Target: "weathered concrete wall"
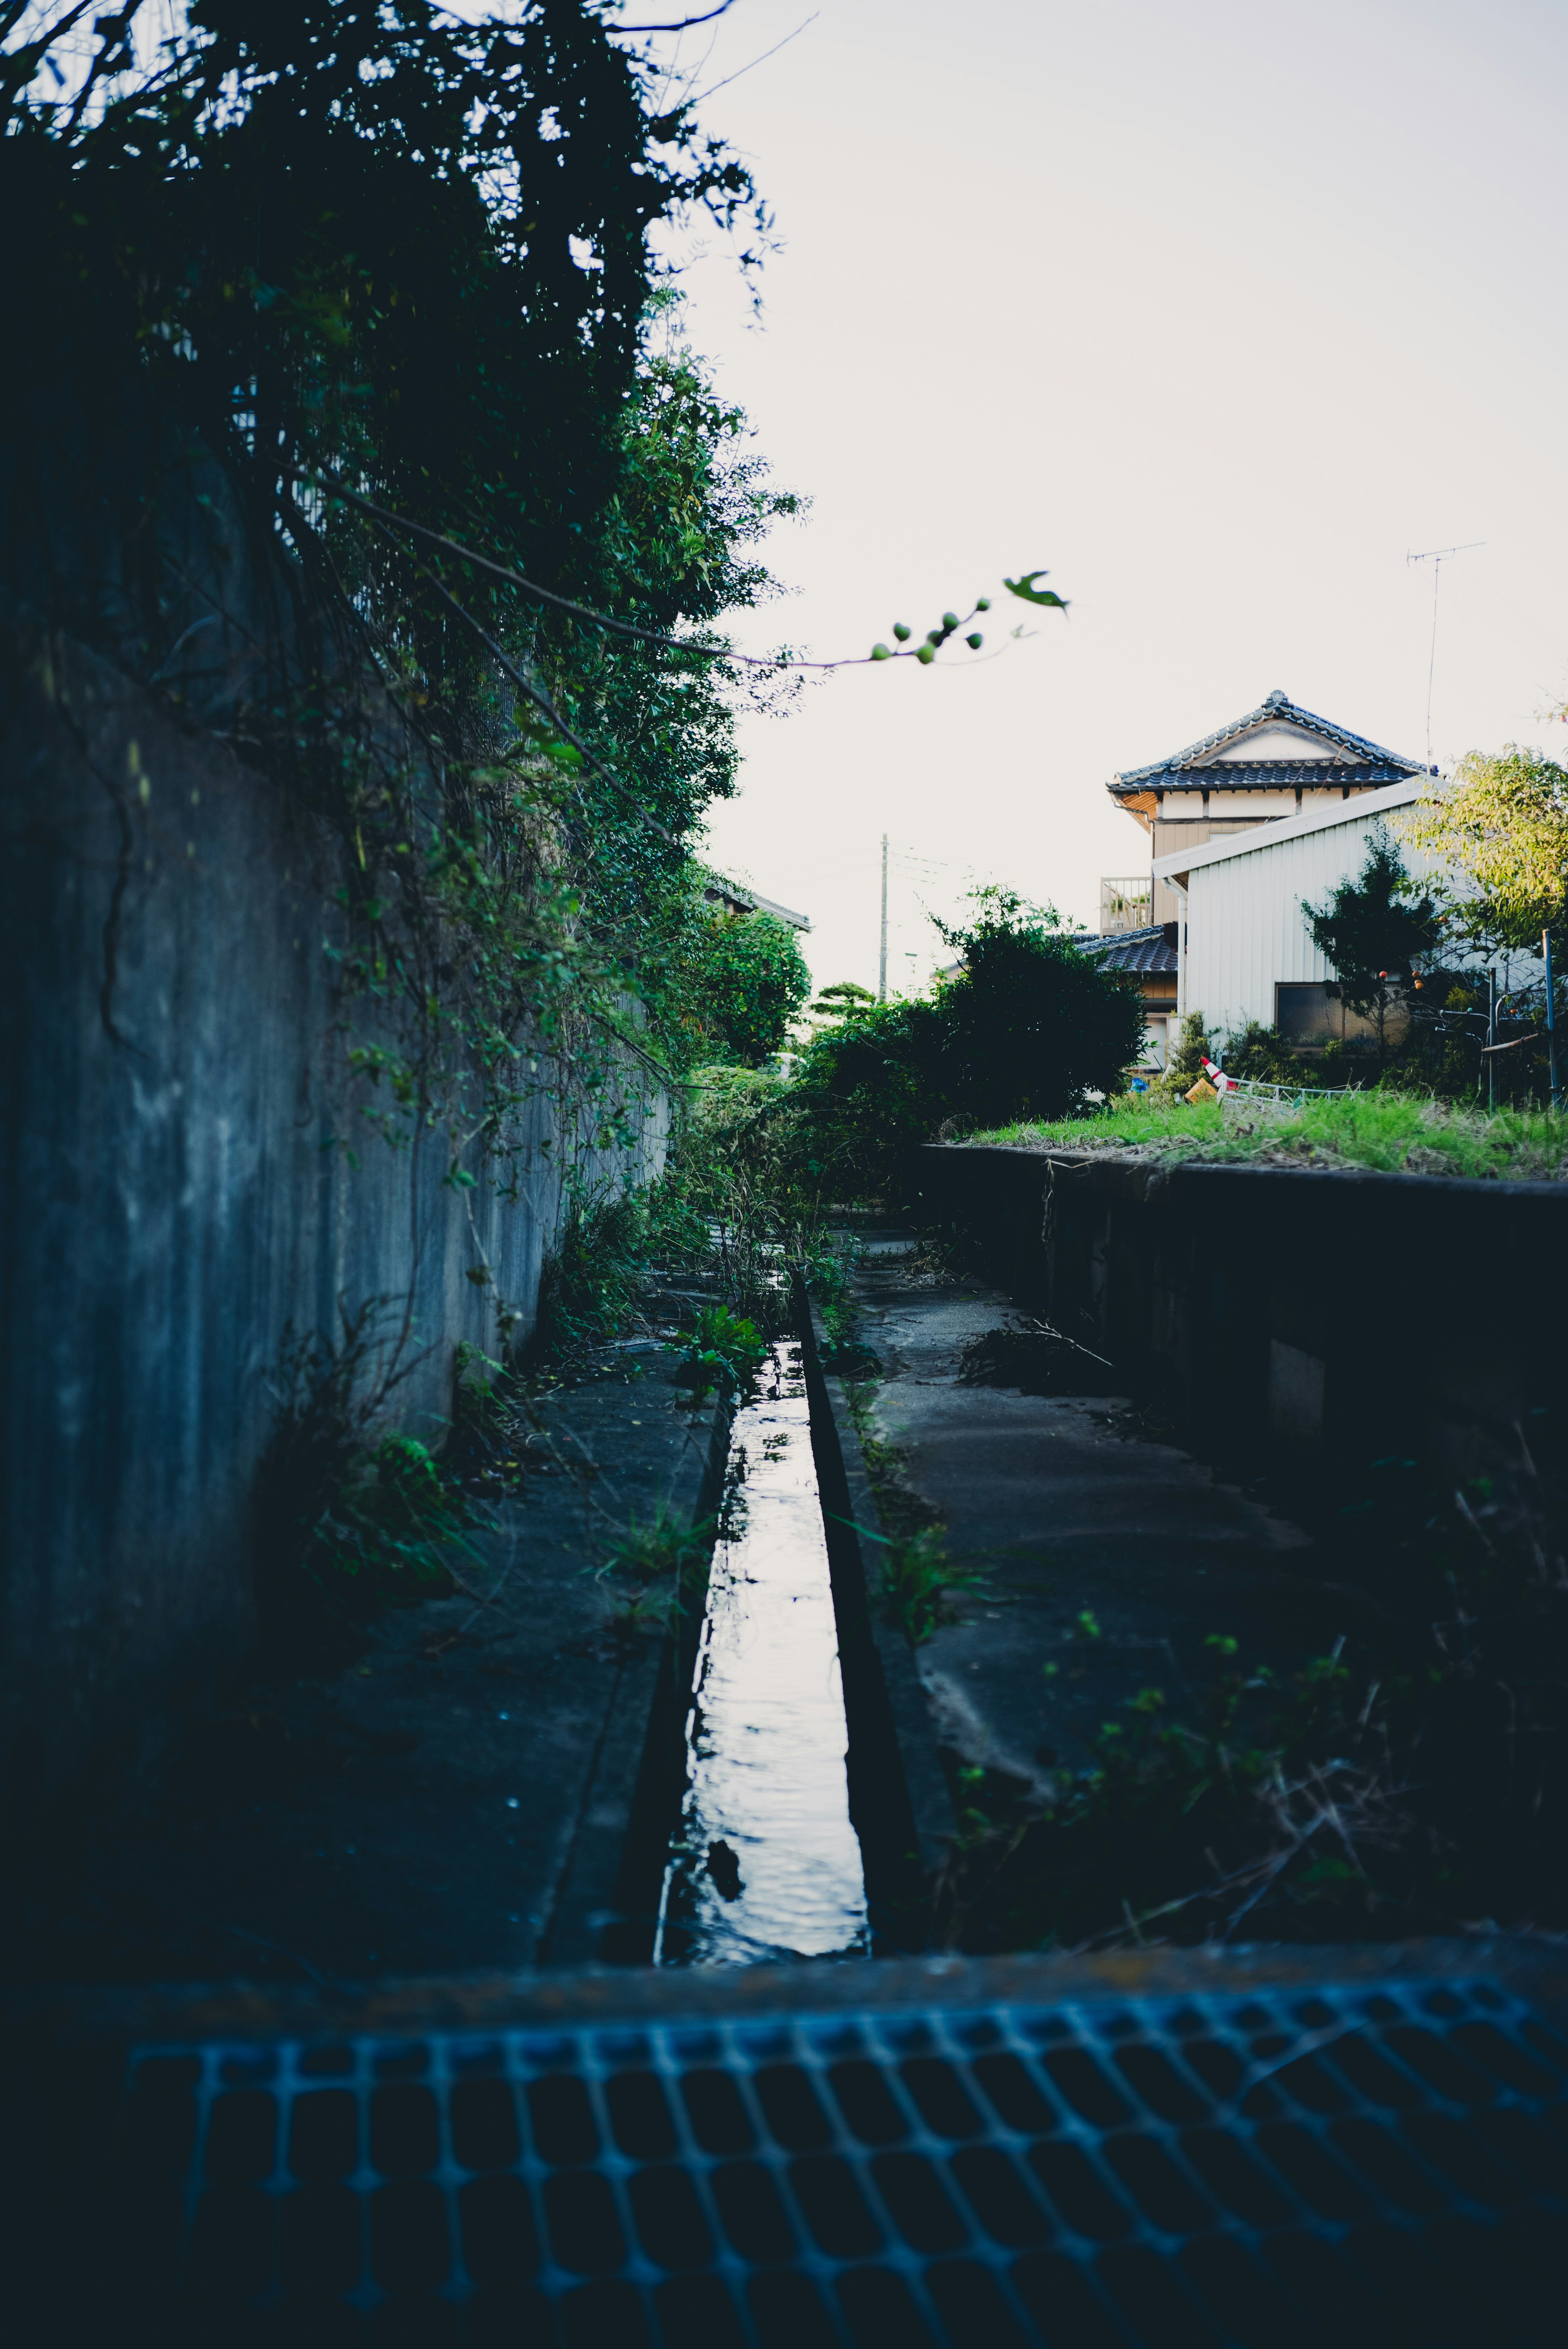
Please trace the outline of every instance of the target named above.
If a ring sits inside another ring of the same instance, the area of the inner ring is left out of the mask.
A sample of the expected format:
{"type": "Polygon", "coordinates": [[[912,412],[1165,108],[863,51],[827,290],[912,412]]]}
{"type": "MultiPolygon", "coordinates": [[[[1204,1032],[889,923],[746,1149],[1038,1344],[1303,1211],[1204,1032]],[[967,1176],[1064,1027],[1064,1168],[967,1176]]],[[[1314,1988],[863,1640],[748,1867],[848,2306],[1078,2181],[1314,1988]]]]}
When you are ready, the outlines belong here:
{"type": "MultiPolygon", "coordinates": [[[[394,1414],[412,1433],[432,1433],[451,1406],[454,1351],[461,1339],[495,1350],[495,1292],[468,1278],[488,1258],[497,1291],[529,1319],[561,1199],[560,1140],[544,1101],[532,1107],[523,1195],[509,1204],[476,1161],[467,1195],[443,1184],[450,1163],[442,1135],[399,1153],[370,1130],[346,1065],[345,1013],[325,947],[333,915],[311,849],[273,786],[210,734],[182,730],[117,667],[21,620],[0,633],[0,757],[5,808],[0,901],[5,1043],[0,1087],[0,1275],[5,1300],[0,1388],[5,1448],[0,1758],[26,1781],[56,1780],[193,1677],[242,1651],[253,1632],[254,1493],[289,1337],[338,1331],[341,1309],[384,1298],[387,1350],[408,1321],[394,1414]]],[[[619,1179],[614,1164],[591,1160],[590,1179],[619,1179]]]]}
{"type": "Polygon", "coordinates": [[[1464,1475],[1513,1451],[1532,1411],[1568,1401],[1568,1376],[1554,1311],[1568,1275],[1568,1186],[1353,1172],[1064,1158],[1010,1148],[934,1145],[918,1152],[911,1178],[917,1215],[960,1230],[979,1248],[993,1278],[1068,1335],[1110,1360],[1133,1391],[1160,1398],[1208,1455],[1292,1463],[1331,1483],[1382,1454],[1406,1454],[1443,1474],[1464,1475]]]}

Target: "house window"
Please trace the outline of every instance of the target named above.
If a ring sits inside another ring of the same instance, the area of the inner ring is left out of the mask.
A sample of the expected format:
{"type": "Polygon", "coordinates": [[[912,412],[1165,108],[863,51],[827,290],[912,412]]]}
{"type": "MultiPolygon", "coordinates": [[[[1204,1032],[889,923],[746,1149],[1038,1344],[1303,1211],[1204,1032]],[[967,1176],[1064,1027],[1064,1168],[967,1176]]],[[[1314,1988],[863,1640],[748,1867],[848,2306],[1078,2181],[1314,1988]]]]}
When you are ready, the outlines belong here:
{"type": "MultiPolygon", "coordinates": [[[[1296,1048],[1318,1048],[1330,1041],[1354,1042],[1377,1038],[1376,1021],[1345,1008],[1339,985],[1334,982],[1312,983],[1276,983],[1275,987],[1275,1026],[1283,1041],[1296,1048]]],[[[1404,1012],[1392,1007],[1395,1030],[1402,1030],[1405,1021],[1404,1012]]]]}
{"type": "Polygon", "coordinates": [[[1283,1041],[1295,1045],[1318,1045],[1343,1036],[1343,1009],[1336,988],[1325,983],[1277,983],[1275,1024],[1283,1041]]]}

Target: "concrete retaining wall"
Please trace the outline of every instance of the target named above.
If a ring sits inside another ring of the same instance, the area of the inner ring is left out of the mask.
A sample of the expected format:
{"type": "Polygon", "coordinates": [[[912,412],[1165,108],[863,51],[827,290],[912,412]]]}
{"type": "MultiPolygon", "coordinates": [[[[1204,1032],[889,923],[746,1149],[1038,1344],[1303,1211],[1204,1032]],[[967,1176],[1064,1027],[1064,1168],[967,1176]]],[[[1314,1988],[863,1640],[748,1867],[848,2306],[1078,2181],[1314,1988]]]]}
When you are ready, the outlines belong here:
{"type": "Polygon", "coordinates": [[[1130,1390],[1162,1402],[1206,1456],[1292,1464],[1331,1486],[1381,1455],[1404,1455],[1443,1475],[1468,1475],[1516,1450],[1533,1412],[1568,1402],[1568,1371],[1557,1325],[1568,1268],[1568,1186],[1393,1174],[1059,1157],[1012,1148],[933,1144],[916,1154],[910,1177],[919,1219],[963,1232],[993,1278],[1064,1332],[1112,1361],[1130,1390]]]}
{"type": "MultiPolygon", "coordinates": [[[[450,1159],[442,1134],[399,1152],[372,1132],[346,1068],[346,1014],[325,948],[333,916],[311,853],[275,787],[210,734],[181,729],[119,670],[78,646],[15,622],[0,637],[0,770],[5,775],[0,944],[5,1028],[0,1069],[0,1278],[5,1298],[0,1388],[5,1448],[0,1750],[22,1806],[186,1682],[242,1651],[253,1635],[256,1470],[270,1436],[288,1338],[339,1332],[341,1309],[382,1298],[383,1363],[402,1338],[394,1417],[410,1432],[435,1435],[449,1408],[459,1340],[496,1349],[495,1290],[530,1321],[561,1201],[561,1139],[544,1100],[531,1109],[521,1196],[507,1202],[476,1160],[467,1194],[445,1184],[450,1159]],[[488,1258],[495,1288],[472,1280],[488,1258]]],[[[588,1156],[590,1181],[619,1182],[624,1164],[588,1156]]],[[[655,1115],[645,1164],[661,1148],[655,1115]]],[[[356,1035],[376,1032],[356,1006],[356,1035]]]]}

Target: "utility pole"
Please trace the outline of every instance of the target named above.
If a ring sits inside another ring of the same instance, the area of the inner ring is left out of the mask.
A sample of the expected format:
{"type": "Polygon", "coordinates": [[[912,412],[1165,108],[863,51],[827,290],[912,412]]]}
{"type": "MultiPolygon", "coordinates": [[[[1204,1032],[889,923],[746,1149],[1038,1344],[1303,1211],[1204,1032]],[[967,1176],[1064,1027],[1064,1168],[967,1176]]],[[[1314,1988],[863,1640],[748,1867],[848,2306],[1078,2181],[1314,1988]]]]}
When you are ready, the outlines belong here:
{"type": "Polygon", "coordinates": [[[879,972],[879,1001],[885,1004],[887,1000],[888,911],[888,836],[885,832],[882,838],[880,957],[879,972]]]}
{"type": "Polygon", "coordinates": [[[1470,551],[1487,543],[1472,542],[1459,545],[1407,555],[1408,567],[1428,560],[1433,563],[1433,600],[1426,724],[1427,763],[1429,774],[1432,768],[1431,747],[1431,712],[1437,632],[1439,586],[1442,562],[1463,551],[1470,551]]]}
{"type": "Polygon", "coordinates": [[[1494,968],[1489,969],[1488,1053],[1487,1058],[1488,1080],[1488,1112],[1495,1111],[1495,1054],[1497,1036],[1497,975],[1494,968]]]}
{"type": "Polygon", "coordinates": [[[1559,1069],[1555,1027],[1554,985],[1552,942],[1549,929],[1542,933],[1542,949],[1545,969],[1545,1020],[1549,1048],[1550,1087],[1553,1112],[1561,1110],[1559,1069]]]}

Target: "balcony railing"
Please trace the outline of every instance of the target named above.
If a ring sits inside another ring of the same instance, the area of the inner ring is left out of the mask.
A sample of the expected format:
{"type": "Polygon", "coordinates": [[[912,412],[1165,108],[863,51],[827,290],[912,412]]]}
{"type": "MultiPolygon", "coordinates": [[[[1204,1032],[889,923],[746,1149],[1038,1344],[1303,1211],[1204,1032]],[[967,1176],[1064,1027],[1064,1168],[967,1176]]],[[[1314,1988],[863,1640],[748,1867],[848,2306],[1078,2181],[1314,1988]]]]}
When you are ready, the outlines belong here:
{"type": "Polygon", "coordinates": [[[1100,911],[1099,926],[1101,935],[1148,927],[1152,922],[1152,877],[1147,874],[1135,876],[1102,878],[1100,885],[1100,911]]]}

